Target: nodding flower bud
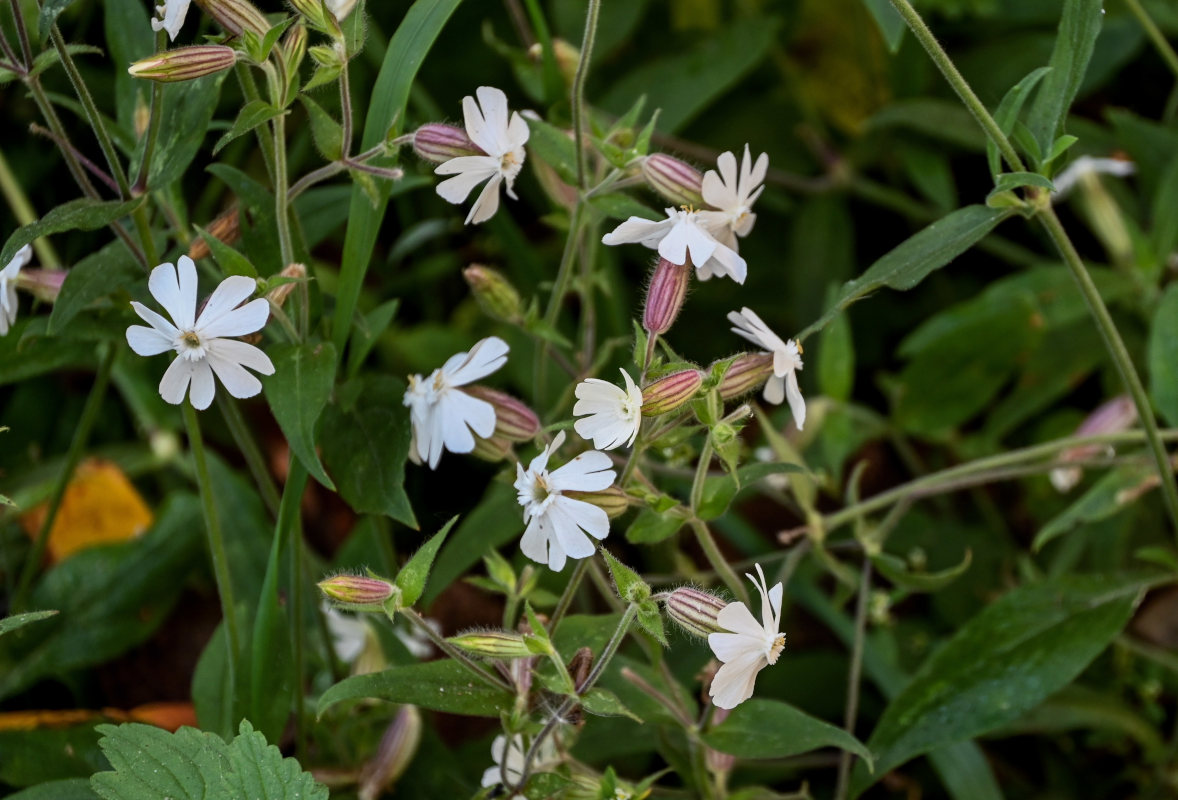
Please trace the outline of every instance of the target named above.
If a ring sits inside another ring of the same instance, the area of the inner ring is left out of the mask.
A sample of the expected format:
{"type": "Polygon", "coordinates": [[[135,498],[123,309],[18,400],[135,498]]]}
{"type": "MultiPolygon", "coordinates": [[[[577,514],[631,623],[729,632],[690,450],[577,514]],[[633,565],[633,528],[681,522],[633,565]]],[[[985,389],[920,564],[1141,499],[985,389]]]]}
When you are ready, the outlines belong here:
{"type": "MultiPolygon", "coordinates": [[[[1075,431],[1074,436],[1080,437],[1123,432],[1127,430],[1136,423],[1138,418],[1136,406],[1128,395],[1119,395],[1104,403],[1091,413],[1075,431]]],[[[1051,470],[1048,476],[1052,484],[1060,493],[1069,491],[1082,479],[1083,471],[1079,466],[1067,465],[1067,462],[1079,461],[1106,453],[1111,456],[1114,452],[1112,446],[1099,444],[1091,444],[1070,448],[1063,451],[1058,458],[1062,465],[1051,470]]]]}
{"type": "Polygon", "coordinates": [[[494,407],[496,421],[493,437],[499,437],[516,442],[530,441],[540,432],[541,426],[537,415],[521,401],[511,395],[480,385],[463,386],[460,390],[471,396],[489,403],[494,407]]]}
{"type": "Polygon", "coordinates": [[[264,37],[271,27],[270,23],[258,9],[246,0],[194,0],[198,6],[216,21],[225,30],[232,35],[239,36],[245,31],[250,31],[260,37],[264,37]]]}
{"type": "Polygon", "coordinates": [[[657,152],[643,159],[641,168],[643,177],[656,192],[675,205],[702,206],[702,174],[692,166],[676,158],[657,152]]]}
{"type": "Polygon", "coordinates": [[[382,579],[364,576],[342,574],[324,580],[317,584],[325,596],[341,607],[359,611],[371,611],[382,610],[388,601],[400,596],[400,589],[390,582],[382,579]]]}
{"type": "Polygon", "coordinates": [[[679,408],[692,399],[702,384],[705,376],[700,370],[689,369],[670,374],[656,380],[642,388],[643,404],[641,408],[642,415],[648,417],[661,415],[679,408]]]}
{"type": "Polygon", "coordinates": [[[287,298],[297,285],[297,281],[306,278],[307,272],[305,265],[298,263],[292,263],[286,267],[279,273],[279,277],[292,279],[292,282],[280,284],[267,292],[266,298],[276,306],[281,307],[287,298]]]}
{"type": "Polygon", "coordinates": [[[232,68],[237,61],[237,53],[233,48],[220,45],[198,45],[168,50],[134,63],[128,68],[128,72],[135,77],[163,82],[180,82],[196,79],[232,68]]]}
{"type": "Polygon", "coordinates": [[[522,303],[519,293],[501,272],[479,264],[472,264],[463,270],[463,276],[483,310],[490,316],[501,321],[512,323],[522,321],[522,303]]]}
{"type": "Polygon", "coordinates": [[[677,265],[661,257],[653,270],[647,291],[643,314],[643,328],[652,335],[663,334],[671,328],[684,303],[690,278],[690,268],[686,265],[677,265]]]}
{"type": "Polygon", "coordinates": [[[65,281],[68,272],[64,270],[36,269],[23,269],[17,276],[16,285],[32,294],[39,300],[50,303],[55,302],[65,281]]]}
{"type": "Polygon", "coordinates": [[[570,490],[563,491],[563,495],[572,499],[580,500],[605,510],[610,519],[617,518],[626,512],[630,506],[631,500],[624,490],[619,487],[614,486],[603,490],[594,492],[570,490]]]}
{"type": "Polygon", "coordinates": [[[712,633],[721,632],[725,630],[718,622],[718,614],[727,604],[718,597],[707,592],[691,587],[680,587],[671,592],[664,600],[664,607],[669,617],[688,633],[701,638],[706,638],[712,633]]]}
{"type": "Polygon", "coordinates": [[[421,713],[417,707],[409,704],[400,707],[395,718],[386,729],[382,737],[376,756],[362,769],[358,800],[375,800],[385,794],[387,789],[404,773],[417,751],[420,743],[422,726],[421,713]]]}
{"type": "Polygon", "coordinates": [[[529,657],[533,654],[528,648],[523,636],[519,634],[506,631],[480,631],[450,637],[447,641],[465,651],[476,655],[490,658],[509,659],[529,657]]]}
{"type": "MultiPolygon", "coordinates": [[[[233,205],[213,220],[206,228],[206,232],[220,241],[228,245],[233,245],[240,237],[239,211],[237,206],[233,205]]],[[[194,260],[199,260],[210,256],[211,252],[203,237],[198,236],[192,240],[187,255],[194,260]]]]}
{"type": "Polygon", "coordinates": [[[722,400],[729,400],[743,395],[764,384],[767,379],[773,375],[774,355],[767,353],[746,353],[737,357],[728,368],[720,382],[718,389],[722,400]]]}
{"type": "Polygon", "coordinates": [[[435,163],[443,163],[457,157],[487,155],[484,151],[469,138],[463,129],[453,126],[440,123],[428,123],[417,129],[413,136],[413,145],[415,153],[422,159],[435,163]]]}
{"type": "Polygon", "coordinates": [[[327,24],[326,19],[326,13],[327,9],[323,0],[288,0],[291,6],[314,27],[320,30],[324,30],[327,24]]]}

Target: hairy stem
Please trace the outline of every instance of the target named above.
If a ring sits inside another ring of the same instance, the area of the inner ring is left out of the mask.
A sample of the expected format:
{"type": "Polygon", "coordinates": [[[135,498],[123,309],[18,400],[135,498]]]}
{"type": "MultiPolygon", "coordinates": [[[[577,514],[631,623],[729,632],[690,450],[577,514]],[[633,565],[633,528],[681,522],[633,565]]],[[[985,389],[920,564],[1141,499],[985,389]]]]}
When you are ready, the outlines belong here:
{"type": "Polygon", "coordinates": [[[571,103],[577,162],[577,177],[578,187],[583,191],[587,189],[587,176],[584,129],[584,86],[589,70],[600,8],[600,0],[589,0],[586,18],[586,22],[579,59],[573,82],[571,103]]]}
{"type": "MultiPolygon", "coordinates": [[[[488,670],[460,649],[453,646],[427,624],[420,613],[411,608],[403,608],[398,611],[407,619],[434,644],[437,648],[462,666],[485,683],[495,688],[507,691],[513,690],[502,678],[488,670]]],[[[394,615],[389,614],[391,621],[394,615]]]]}
{"type": "MultiPolygon", "coordinates": [[[[858,710],[868,607],[871,584],[871,560],[865,557],[863,561],[856,610],[853,645],[847,683],[847,700],[844,718],[844,728],[853,738],[858,710]]],[[[852,754],[846,750],[840,752],[835,799],[845,800],[848,792],[852,754]]]]}
{"type": "Polygon", "coordinates": [[[560,621],[567,612],[579,586],[587,570],[591,557],[579,560],[550,618],[548,630],[554,634],[560,621]]]}

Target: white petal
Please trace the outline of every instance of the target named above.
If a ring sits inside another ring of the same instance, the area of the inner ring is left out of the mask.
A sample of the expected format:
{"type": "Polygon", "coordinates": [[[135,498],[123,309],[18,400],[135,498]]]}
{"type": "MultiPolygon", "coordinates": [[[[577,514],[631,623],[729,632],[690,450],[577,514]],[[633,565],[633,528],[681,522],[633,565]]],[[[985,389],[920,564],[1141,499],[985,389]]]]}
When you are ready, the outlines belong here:
{"type": "Polygon", "coordinates": [[[731,633],[711,633],[708,637],[708,644],[716,658],[723,662],[732,661],[749,652],[759,653],[764,651],[763,635],[753,636],[745,634],[731,633]]]}
{"type": "Polygon", "coordinates": [[[775,354],[779,351],[788,349],[786,343],[769,328],[755,312],[745,306],[740,312],[729,312],[727,318],[733,325],[732,331],[743,338],[758,345],[775,354]]]}
{"type": "Polygon", "coordinates": [[[488,403],[455,390],[448,392],[440,400],[434,412],[441,417],[443,444],[445,449],[455,453],[470,453],[476,444],[469,428],[475,426],[484,439],[494,431],[495,415],[493,407],[488,403]]]}
{"type": "Polygon", "coordinates": [[[727,604],[717,615],[717,624],[725,630],[738,634],[754,637],[763,640],[765,636],[765,629],[763,624],[755,618],[745,603],[738,601],[727,604]]]}
{"type": "Polygon", "coordinates": [[[596,414],[577,420],[574,424],[574,428],[581,437],[592,442],[595,448],[602,450],[611,450],[627,442],[632,433],[636,436],[637,426],[618,420],[607,414],[596,414]]]}
{"type": "Polygon", "coordinates": [[[436,469],[444,448],[445,432],[444,418],[439,407],[435,405],[428,410],[423,429],[426,434],[418,436],[419,451],[424,455],[431,469],[436,469]]]}
{"type": "Polygon", "coordinates": [[[470,210],[463,224],[480,224],[491,218],[497,211],[499,204],[499,188],[503,181],[503,176],[496,172],[486,184],[470,210]]]}
{"type": "Polygon", "coordinates": [[[263,328],[269,319],[270,311],[269,301],[264,298],[258,298],[238,308],[233,309],[210,321],[203,319],[208,314],[204,314],[196,329],[203,338],[210,339],[247,335],[263,328]]]}
{"type": "Polygon", "coordinates": [[[581,454],[549,474],[549,484],[553,491],[599,491],[611,486],[616,478],[616,472],[612,469],[613,463],[609,456],[594,449],[581,454]]]}
{"type": "Polygon", "coordinates": [[[189,395],[189,399],[196,410],[204,410],[208,408],[215,395],[215,383],[213,371],[208,359],[194,362],[189,395]]]}
{"type": "Polygon", "coordinates": [[[150,326],[161,334],[173,340],[179,335],[179,330],[161,315],[149,309],[136,301],[131,301],[132,308],[140,318],[147,322],[150,326]]]}
{"type": "Polygon", "coordinates": [[[778,405],[785,399],[785,378],[772,376],[766,382],[763,392],[764,399],[771,404],[778,405]]]}
{"type": "Polygon", "coordinates": [[[234,275],[226,278],[220,283],[205,303],[196,323],[196,328],[203,328],[216,322],[234,309],[255,292],[257,283],[255,279],[239,275],[234,275]]]}
{"type": "Polygon", "coordinates": [[[262,350],[248,343],[232,339],[215,339],[207,345],[208,352],[215,354],[224,359],[230,360],[264,375],[271,375],[275,373],[275,368],[271,360],[262,350]]]}
{"type": "MultiPolygon", "coordinates": [[[[633,216],[620,224],[611,232],[603,236],[602,242],[607,245],[616,245],[628,243],[640,243],[652,249],[657,247],[659,243],[675,225],[676,220],[672,217],[664,220],[654,221],[640,217],[633,216]]],[[[674,209],[667,209],[667,214],[674,214],[674,209]]]]}
{"type": "MultiPolygon", "coordinates": [[[[434,171],[436,175],[450,175],[479,174],[481,180],[499,173],[500,163],[499,159],[489,156],[481,155],[479,156],[462,156],[450,159],[437,166],[434,171]]],[[[450,202],[461,202],[461,200],[450,200],[450,202]]],[[[464,200],[466,192],[462,197],[464,200]]]]}
{"type": "MultiPolygon", "coordinates": [[[[712,240],[715,245],[711,252],[711,256],[700,269],[710,268],[711,274],[717,277],[729,277],[739,284],[743,284],[747,276],[747,262],[733,249],[717,241],[712,240]]],[[[700,264],[696,260],[693,253],[693,263],[700,264]]]]}
{"type": "Polygon", "coordinates": [[[176,358],[169,366],[162,377],[159,387],[160,396],[167,402],[174,405],[179,405],[183,400],[196,367],[196,363],[183,358],[176,358]]]}
{"type": "Polygon", "coordinates": [[[154,298],[163,306],[179,329],[188,330],[193,327],[197,297],[197,276],[195,266],[190,257],[182,256],[178,260],[178,264],[165,263],[154,268],[149,277],[149,289],[154,298]]]}
{"type": "Polygon", "coordinates": [[[686,264],[689,252],[694,264],[699,265],[709,260],[718,243],[712,239],[691,220],[681,216],[658,244],[657,250],[660,256],[674,264],[681,265],[686,264]]]}
{"type": "Polygon", "coordinates": [[[498,174],[497,170],[480,170],[460,173],[438,184],[436,191],[438,195],[448,202],[455,204],[459,204],[465,201],[471,190],[480,183],[493,177],[498,174]]]}
{"type": "Polygon", "coordinates": [[[166,0],[163,23],[152,18],[152,28],[156,31],[163,29],[167,31],[170,41],[174,41],[184,22],[191,0],[166,0]]]}
{"type": "Polygon", "coordinates": [[[133,352],[141,356],[154,356],[172,349],[174,339],[153,328],[135,325],[127,328],[126,333],[126,339],[133,352]]]}
{"type": "Polygon", "coordinates": [[[529,558],[539,563],[544,564],[548,563],[549,558],[548,549],[548,537],[547,532],[540,518],[533,518],[528,523],[520,543],[521,551],[529,558]]]}
{"type": "Polygon", "coordinates": [[[486,126],[487,134],[493,137],[493,141],[489,140],[491,148],[475,140],[490,154],[500,155],[508,150],[507,138],[508,126],[508,103],[506,95],[502,90],[494,87],[481,86],[476,89],[476,94],[486,126]]]}
{"type": "Polygon", "coordinates": [[[785,378],[785,389],[790,408],[796,425],[799,430],[802,429],[805,421],[806,411],[805,401],[801,394],[795,371],[790,371],[785,378]]]}
{"type": "Polygon", "coordinates": [[[506,342],[496,335],[479,340],[468,352],[456,354],[446,361],[442,368],[446,384],[450,386],[462,386],[476,381],[493,373],[504,365],[510,349],[506,342]]]}
{"type": "Polygon", "coordinates": [[[208,364],[231,396],[241,399],[252,397],[258,394],[262,388],[261,382],[237,362],[210,349],[207,356],[208,364]]]}
{"type": "MultiPolygon", "coordinates": [[[[555,499],[550,509],[558,509],[563,518],[573,522],[576,526],[595,538],[600,539],[607,538],[609,531],[609,521],[607,513],[599,507],[581,500],[561,496],[555,499]]],[[[572,555],[572,550],[562,538],[566,550],[572,555]]]]}
{"type": "MultiPolygon", "coordinates": [[[[547,511],[548,521],[551,525],[554,532],[554,539],[559,542],[562,552],[570,558],[579,559],[589,557],[596,551],[592,541],[582,529],[569,507],[558,502],[551,505],[547,511]]],[[[569,501],[569,503],[580,503],[580,501],[569,501]]],[[[558,498],[558,500],[568,500],[568,498],[558,498]]],[[[595,506],[588,506],[599,511],[595,506]]],[[[606,525],[608,534],[608,521],[606,525]]]]}
{"type": "Polygon", "coordinates": [[[9,281],[15,280],[22,268],[28,264],[32,257],[32,250],[31,245],[27,244],[18,249],[11,261],[0,271],[0,277],[9,281]]]}
{"type": "Polygon", "coordinates": [[[766,664],[763,657],[756,653],[749,653],[740,658],[725,664],[719,669],[713,679],[709,693],[717,708],[732,709],[752,696],[757,674],[766,664]]]}
{"type": "Polygon", "coordinates": [[[507,135],[508,143],[512,149],[522,148],[527,142],[530,136],[530,129],[526,122],[518,112],[512,112],[510,121],[507,131],[507,135]]]}
{"type": "Polygon", "coordinates": [[[14,324],[17,314],[17,299],[14,287],[10,285],[0,287],[0,336],[6,336],[12,324],[14,324]]]}

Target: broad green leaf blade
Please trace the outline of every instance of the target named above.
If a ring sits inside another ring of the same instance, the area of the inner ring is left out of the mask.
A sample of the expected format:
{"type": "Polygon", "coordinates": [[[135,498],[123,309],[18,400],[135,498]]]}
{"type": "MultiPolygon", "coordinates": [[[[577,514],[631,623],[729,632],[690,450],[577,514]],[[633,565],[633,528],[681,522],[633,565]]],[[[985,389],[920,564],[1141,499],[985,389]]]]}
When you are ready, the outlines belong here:
{"type": "Polygon", "coordinates": [[[627,541],[636,544],[653,544],[664,540],[676,534],[685,522],[683,515],[674,510],[660,513],[650,509],[643,509],[627,530],[625,534],[627,541]]]}
{"type": "Polygon", "coordinates": [[[61,332],[76,315],[92,302],[144,278],[144,273],[122,241],[115,241],[74,265],[67,274],[60,293],[53,305],[45,333],[51,335],[61,332]]]}
{"type": "Polygon", "coordinates": [[[11,234],[0,251],[0,264],[9,264],[20,248],[43,236],[75,230],[95,230],[116,221],[132,212],[144,201],[144,197],[137,197],[125,202],[115,201],[103,201],[87,198],[80,198],[53,208],[38,220],[19,228],[11,234]]]}
{"type": "Polygon", "coordinates": [[[27,612],[10,616],[0,619],[0,636],[11,632],[31,623],[51,617],[59,613],[57,610],[45,610],[41,611],[27,612]]]}
{"type": "Polygon", "coordinates": [[[764,478],[774,474],[804,472],[803,468],[796,464],[780,463],[752,463],[738,469],[735,476],[727,474],[706,479],[700,504],[696,514],[704,521],[718,518],[724,514],[740,489],[748,486],[764,478]]]}
{"type": "MultiPolygon", "coordinates": [[[[935,748],[980,736],[1014,720],[1069,683],[1122,631],[1149,582],[1141,577],[1069,576],[1056,580],[1023,586],[1011,591],[976,615],[922,665],[903,691],[889,704],[867,744],[876,755],[877,776],[935,748]]],[[[858,794],[875,780],[860,769],[856,771],[853,794],[858,794]]]]}
{"type": "Polygon", "coordinates": [[[1148,346],[1148,360],[1150,393],[1159,413],[1171,426],[1178,425],[1178,285],[1171,284],[1165,291],[1157,307],[1150,330],[1148,346]]]}
{"type": "Polygon", "coordinates": [[[321,106],[305,93],[301,93],[298,97],[307,112],[312,134],[312,138],[319,153],[326,159],[330,161],[338,160],[342,154],[342,141],[343,133],[341,124],[329,115],[321,106]]]}
{"type": "Polygon", "coordinates": [[[1103,0],[1067,0],[1063,6],[1063,14],[1053,52],[1049,64],[1051,69],[1041,84],[1028,113],[1028,127],[1037,142],[1042,153],[1049,152],[1083,81],[1103,19],[1103,0]]]}
{"type": "Polygon", "coordinates": [[[817,321],[804,330],[797,338],[802,339],[826,326],[836,315],[858,300],[882,288],[889,288],[905,291],[917,285],[934,270],[944,267],[983,238],[1002,221],[1015,213],[1007,209],[999,210],[979,205],[972,205],[957,210],[930,225],[902,243],[874,263],[858,278],[844,284],[834,305],[817,321]]]}
{"type": "Polygon", "coordinates": [[[580,698],[581,707],[587,712],[596,716],[613,717],[626,717],[641,724],[643,720],[627,707],[618,697],[615,693],[603,688],[595,687],[580,698]]]}
{"type": "MultiPolygon", "coordinates": [[[[994,115],[995,120],[1001,130],[1008,135],[1012,132],[1014,124],[1026,100],[1037,83],[1050,71],[1051,67],[1040,67],[1030,73],[1008,90],[996,109],[994,115]]],[[[988,162],[992,176],[1002,171],[1002,163],[997,146],[992,140],[987,139],[986,146],[988,162]]]]}
{"type": "MultiPolygon", "coordinates": [[[[222,72],[190,81],[165,84],[157,147],[149,166],[148,187],[154,190],[165,189],[186,172],[200,148],[216,107],[222,83],[228,73],[222,72]]],[[[131,172],[135,173],[142,158],[146,137],[140,141],[131,172]]]]}
{"type": "Polygon", "coordinates": [[[868,764],[872,763],[872,754],[862,743],[842,729],[811,716],[786,703],[765,699],[753,698],[737,706],[724,722],[704,735],[703,739],[710,746],[720,751],[746,758],[782,758],[807,752],[824,747],[836,747],[859,756],[868,764]]]}
{"type": "Polygon", "coordinates": [[[374,698],[396,703],[411,703],[423,708],[464,715],[498,717],[501,712],[510,711],[515,698],[509,692],[486,685],[458,663],[450,660],[435,661],[394,667],[383,671],[347,678],[326,691],[320,699],[318,712],[321,716],[337,703],[358,698],[374,698]]]}
{"type": "Polygon", "coordinates": [[[275,366],[275,373],[264,382],[264,392],[271,409],[292,450],[309,473],[328,489],[336,489],[335,485],[325,471],[316,451],[315,427],[330,398],[336,367],[336,350],[330,343],[283,343],[271,347],[267,352],[275,366]]]}
{"type": "Polygon", "coordinates": [[[863,0],[864,4],[873,17],[890,52],[894,54],[898,51],[906,28],[906,24],[903,19],[888,0],[863,0]]]}
{"type": "Polygon", "coordinates": [[[397,575],[395,582],[402,592],[402,605],[411,607],[422,595],[435,558],[448,533],[459,517],[454,516],[423,546],[414,554],[397,575]]]}
{"type": "Polygon", "coordinates": [[[212,795],[241,800],[329,800],[328,788],[316,782],[311,774],[303,770],[295,758],[284,758],[276,746],[269,744],[261,733],[254,730],[248,721],[243,720],[238,735],[228,748],[229,772],[222,774],[222,793],[212,795]]]}

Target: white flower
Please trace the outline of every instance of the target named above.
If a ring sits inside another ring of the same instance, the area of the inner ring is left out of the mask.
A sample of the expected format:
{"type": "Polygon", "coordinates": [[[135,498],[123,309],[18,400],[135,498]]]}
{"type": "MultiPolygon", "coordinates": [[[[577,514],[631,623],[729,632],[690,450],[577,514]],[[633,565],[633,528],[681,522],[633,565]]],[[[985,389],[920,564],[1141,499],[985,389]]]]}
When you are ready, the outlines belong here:
{"type": "Polygon", "coordinates": [[[612,485],[616,476],[609,456],[596,450],[584,452],[560,468],[549,472],[546,466],[550,455],[564,443],[565,435],[563,431],[531,463],[526,471],[518,464],[515,486],[527,526],[521,541],[521,551],[534,561],[548,564],[553,571],[561,572],[567,558],[581,559],[593,554],[596,548],[589,536],[603,540],[609,533],[609,519],[604,510],[592,504],[562,495],[566,491],[601,491],[612,485]]]}
{"type": "Polygon", "coordinates": [[[592,441],[596,448],[607,450],[623,445],[632,446],[637,436],[641,422],[642,393],[625,370],[621,369],[626,385],[625,390],[601,379],[590,378],[577,385],[574,395],[579,399],[572,410],[575,416],[588,415],[574,423],[574,428],[581,437],[592,441]]]}
{"type": "Polygon", "coordinates": [[[343,662],[350,665],[358,658],[365,648],[369,633],[369,626],[363,617],[343,613],[324,599],[319,606],[330,635],[332,647],[337,657],[343,662]]]}
{"type": "Polygon", "coordinates": [[[476,91],[478,103],[469,95],[462,100],[467,134],[487,155],[458,157],[445,162],[435,169],[435,174],[456,176],[440,183],[436,188],[437,193],[449,203],[463,203],[473,188],[484,181],[488,181],[465,219],[466,224],[484,222],[496,213],[499,203],[498,186],[504,182],[506,194],[514,200],[513,184],[525,159],[524,145],[529,139],[530,131],[524,119],[516,112],[512,112],[509,120],[506,94],[494,87],[479,87],[476,91]]]}
{"type": "Polygon", "coordinates": [[[244,367],[265,375],[274,374],[274,367],[268,356],[256,347],[233,338],[259,331],[269,318],[269,304],[263,297],[240,305],[256,288],[256,280],[243,276],[231,276],[223,280],[208,299],[197,318],[197,271],[189,256],[180,256],[177,266],[167,263],[157,266],[149,277],[149,291],[170,315],[172,322],[135,301],[131,303],[135,311],[150,327],[132,326],[127,329],[126,338],[132,350],[141,356],[153,356],[173,349],[178,354],[165,373],[159,385],[160,396],[168,403],[181,404],[191,384],[190,401],[195,408],[203,410],[211,404],[215,392],[214,373],[234,398],[252,397],[261,391],[261,382],[244,367]]]}
{"type": "Polygon", "coordinates": [[[170,41],[174,41],[185,20],[191,0],[165,0],[165,4],[156,6],[156,13],[163,19],[151,18],[151,24],[153,31],[166,30],[170,41]]]}
{"type": "Polygon", "coordinates": [[[805,401],[801,394],[795,371],[802,369],[801,348],[795,340],[784,341],[767,327],[755,312],[746,307],[739,312],[729,312],[727,318],[735,326],[730,330],[747,340],[763,347],[773,355],[774,376],[766,382],[763,395],[767,402],[779,404],[787,397],[798,430],[803,428],[806,412],[805,401]]]}
{"type": "MultiPolygon", "coordinates": [[[[492,755],[495,765],[486,769],[481,780],[481,786],[487,788],[502,784],[504,775],[511,784],[518,784],[523,775],[527,749],[523,737],[519,734],[514,734],[509,738],[501,733],[492,742],[492,755]]],[[[557,752],[553,741],[550,737],[543,740],[533,761],[532,772],[540,771],[557,760],[557,752]]]]}
{"type": "Polygon", "coordinates": [[[729,277],[742,284],[747,276],[747,263],[733,249],[717,240],[709,230],[721,224],[721,212],[666,208],[667,219],[655,221],[633,216],[603,237],[602,242],[607,245],[638,243],[657,251],[661,257],[676,265],[686,265],[689,255],[699,280],[706,280],[712,277],[729,277]]]}
{"type": "Polygon", "coordinates": [[[709,693],[718,708],[731,709],[752,696],[757,673],[766,666],[776,663],[784,647],[785,635],[780,632],[780,624],[783,587],[780,582],[768,591],[762,568],[757,563],[756,568],[759,580],[745,573],[761,595],[762,621],[758,622],[743,602],[733,602],[724,607],[717,616],[718,625],[732,633],[713,633],[708,636],[708,643],[716,657],[723,663],[712,681],[709,693]]]}
{"type": "Polygon", "coordinates": [[[744,237],[751,231],[757,216],[751,210],[752,206],[763,190],[763,184],[768,168],[768,156],[764,152],[753,163],[748,145],[746,144],[738,176],[736,158],[732,152],[723,152],[717,161],[719,172],[712,170],[707,171],[702,180],[702,192],[705,202],[719,211],[708,218],[714,225],[709,229],[721,243],[735,250],[737,246],[736,236],[744,237]]]}
{"type": "Polygon", "coordinates": [[[336,18],[337,20],[342,22],[351,12],[355,5],[357,0],[326,0],[327,7],[336,18]]]}
{"type": "Polygon", "coordinates": [[[16,319],[18,308],[18,302],[15,287],[16,280],[21,269],[28,264],[32,256],[32,250],[30,245],[26,244],[19,249],[13,258],[0,272],[0,336],[6,335],[16,319]]]}
{"type": "Polygon", "coordinates": [[[481,438],[491,437],[496,421],[494,407],[486,401],[471,396],[456,388],[483,378],[500,368],[506,361],[509,346],[499,337],[488,337],[478,342],[470,351],[455,354],[425,379],[420,375],[411,375],[403,402],[410,410],[413,433],[412,451],[432,468],[436,468],[443,449],[456,453],[469,453],[474,449],[475,441],[472,431],[481,438]]]}
{"type": "Polygon", "coordinates": [[[1053,201],[1062,200],[1082,180],[1090,176],[1105,174],[1121,177],[1129,176],[1135,173],[1136,169],[1134,162],[1115,158],[1096,158],[1085,155],[1078,157],[1053,179],[1054,191],[1052,195],[1053,201]]]}

